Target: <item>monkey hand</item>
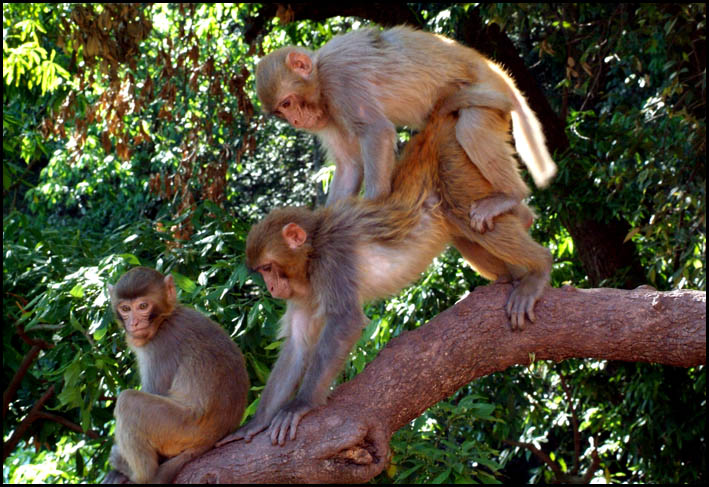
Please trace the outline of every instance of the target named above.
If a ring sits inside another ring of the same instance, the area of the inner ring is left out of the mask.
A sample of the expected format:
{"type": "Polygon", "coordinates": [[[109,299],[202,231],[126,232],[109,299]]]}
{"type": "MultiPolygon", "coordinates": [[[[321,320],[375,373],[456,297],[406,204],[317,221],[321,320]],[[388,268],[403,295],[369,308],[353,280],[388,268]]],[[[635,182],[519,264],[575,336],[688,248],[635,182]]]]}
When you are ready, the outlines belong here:
{"type": "Polygon", "coordinates": [[[478,233],[485,233],[486,231],[494,229],[494,218],[497,214],[492,214],[485,208],[483,208],[484,205],[478,202],[473,202],[470,207],[469,214],[471,228],[478,233]]]}
{"type": "Polygon", "coordinates": [[[251,441],[254,436],[269,427],[269,421],[259,420],[258,416],[255,416],[250,422],[233,433],[223,438],[216,443],[215,447],[220,447],[233,441],[244,439],[247,443],[251,441]]]}
{"type": "Polygon", "coordinates": [[[271,422],[269,430],[271,441],[273,445],[284,445],[289,429],[290,431],[290,440],[295,440],[297,427],[303,417],[315,407],[307,401],[296,397],[280,410],[271,422]]]}
{"type": "Polygon", "coordinates": [[[523,330],[525,326],[525,314],[531,323],[535,321],[534,307],[536,302],[542,294],[546,281],[542,276],[538,276],[533,274],[529,274],[518,283],[516,283],[515,287],[510,295],[505,308],[511,322],[512,330],[523,330]]]}

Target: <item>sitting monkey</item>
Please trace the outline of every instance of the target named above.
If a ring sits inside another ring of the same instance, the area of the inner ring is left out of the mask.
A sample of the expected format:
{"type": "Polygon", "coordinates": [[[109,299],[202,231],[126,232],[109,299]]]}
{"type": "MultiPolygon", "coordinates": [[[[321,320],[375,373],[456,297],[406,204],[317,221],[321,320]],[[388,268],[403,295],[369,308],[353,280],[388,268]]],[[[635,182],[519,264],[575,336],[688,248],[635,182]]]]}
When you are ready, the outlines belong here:
{"type": "Polygon", "coordinates": [[[197,311],[178,305],[173,277],[164,275],[152,269],[137,266],[124,274],[114,286],[109,285],[111,300],[118,321],[125,330],[127,344],[135,353],[141,378],[141,390],[125,390],[119,396],[114,412],[116,418],[115,441],[110,458],[111,464],[135,483],[166,483],[172,481],[185,463],[211,449],[216,441],[239,425],[246,405],[249,382],[243,357],[238,347],[221,327],[197,311]]]}
{"type": "MultiPolygon", "coordinates": [[[[457,112],[442,111],[433,115],[425,129],[408,143],[394,174],[391,195],[377,200],[350,198],[316,210],[290,207],[273,210],[266,218],[251,229],[246,244],[247,265],[261,274],[271,294],[288,302],[281,333],[286,340],[261,397],[257,412],[251,422],[217,444],[243,438],[247,441],[268,427],[272,444],[284,444],[287,434],[294,440],[300,419],[314,408],[325,403],[329,387],[361,333],[365,320],[362,310],[362,302],[394,294],[417,278],[433,259],[451,242],[485,278],[512,282],[514,287],[506,305],[513,329],[523,329],[526,318],[534,322],[534,306],[548,283],[552,261],[550,252],[532,240],[527,231],[533,213],[522,202],[511,211],[497,216],[492,229],[482,234],[471,229],[468,220],[468,210],[472,204],[493,194],[495,190],[468,157],[456,138],[457,112]]],[[[501,115],[490,120],[496,123],[495,130],[505,131],[506,118],[501,115]]],[[[449,99],[442,106],[456,107],[449,99]]]]}

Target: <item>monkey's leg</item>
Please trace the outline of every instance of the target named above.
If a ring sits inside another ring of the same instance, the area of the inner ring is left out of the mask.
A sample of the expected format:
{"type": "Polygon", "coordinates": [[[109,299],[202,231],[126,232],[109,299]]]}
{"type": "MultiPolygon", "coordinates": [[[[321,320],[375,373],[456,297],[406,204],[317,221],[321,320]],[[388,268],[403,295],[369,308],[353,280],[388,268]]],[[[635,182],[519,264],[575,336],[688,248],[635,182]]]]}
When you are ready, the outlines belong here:
{"type": "Polygon", "coordinates": [[[476,201],[470,208],[470,224],[475,231],[482,232],[494,226],[493,220],[496,216],[508,212],[518,204],[529,194],[529,190],[520,175],[512,146],[509,139],[507,118],[497,110],[481,107],[470,107],[460,110],[456,129],[456,138],[465,151],[468,157],[494,189],[496,194],[476,201]]]}
{"type": "Polygon", "coordinates": [[[128,390],[121,393],[115,408],[116,424],[116,441],[123,457],[131,470],[130,479],[137,483],[145,483],[154,482],[158,473],[158,455],[172,457],[179,454],[189,448],[199,447],[215,440],[214,438],[206,438],[198,423],[199,419],[191,409],[168,397],[160,396],[134,390],[128,390]]]}
{"type": "Polygon", "coordinates": [[[512,281],[513,277],[504,262],[491,254],[480,245],[462,237],[457,237],[453,239],[453,244],[469,264],[480,274],[486,279],[502,283],[508,283],[512,281]]]}
{"type": "Polygon", "coordinates": [[[110,464],[118,471],[124,475],[130,477],[132,473],[130,467],[126,461],[121,454],[120,450],[117,444],[114,444],[111,450],[109,460],[110,464]]]}
{"type": "Polygon", "coordinates": [[[506,305],[506,310],[510,318],[513,329],[523,329],[525,325],[525,313],[531,322],[535,322],[534,305],[541,295],[549,281],[552,264],[551,253],[532,239],[520,219],[514,214],[505,214],[498,217],[494,230],[483,234],[468,231],[468,237],[478,244],[495,257],[503,261],[516,281],[515,286],[506,305]]]}
{"type": "Polygon", "coordinates": [[[159,465],[157,473],[153,478],[152,483],[170,483],[177,475],[185,464],[209,450],[213,446],[209,445],[204,445],[186,450],[176,456],[169,459],[159,465]]]}

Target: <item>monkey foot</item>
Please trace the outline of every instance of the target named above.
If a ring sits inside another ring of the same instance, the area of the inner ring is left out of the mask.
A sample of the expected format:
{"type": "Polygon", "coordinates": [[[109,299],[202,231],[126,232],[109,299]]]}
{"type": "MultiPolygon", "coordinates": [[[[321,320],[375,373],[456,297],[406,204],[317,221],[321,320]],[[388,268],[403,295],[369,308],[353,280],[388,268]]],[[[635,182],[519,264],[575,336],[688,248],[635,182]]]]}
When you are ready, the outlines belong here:
{"type": "Polygon", "coordinates": [[[523,330],[526,324],[525,319],[525,314],[531,323],[535,321],[534,306],[542,294],[548,279],[546,275],[527,274],[520,282],[516,284],[509,297],[505,309],[510,319],[512,330],[523,330]]]}
{"type": "Polygon", "coordinates": [[[535,322],[534,305],[536,301],[533,297],[524,295],[515,289],[510,296],[505,309],[510,319],[511,327],[513,331],[522,330],[526,327],[525,316],[527,316],[530,322],[535,322]]]}

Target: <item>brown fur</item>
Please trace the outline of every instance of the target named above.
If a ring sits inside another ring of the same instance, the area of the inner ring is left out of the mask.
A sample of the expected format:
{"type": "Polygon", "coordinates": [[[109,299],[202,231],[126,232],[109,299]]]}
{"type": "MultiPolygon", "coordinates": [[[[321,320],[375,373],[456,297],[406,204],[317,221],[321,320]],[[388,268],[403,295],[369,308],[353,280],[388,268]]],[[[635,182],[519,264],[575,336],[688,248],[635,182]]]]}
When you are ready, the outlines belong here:
{"type": "Polygon", "coordinates": [[[496,218],[494,230],[484,233],[473,232],[467,222],[467,209],[472,203],[490,196],[495,191],[457,142],[454,131],[457,115],[436,112],[423,132],[410,141],[393,177],[391,195],[377,200],[347,199],[328,207],[311,210],[303,208],[274,209],[264,220],[252,228],[247,239],[247,260],[249,266],[260,271],[270,288],[287,288],[290,282],[273,267],[284,270],[300,257],[298,280],[306,285],[289,296],[282,334],[287,339],[262,395],[257,413],[250,423],[220,443],[242,438],[248,440],[268,427],[272,443],[283,444],[289,431],[292,440],[300,419],[312,409],[325,402],[328,388],[360,334],[365,320],[361,310],[361,302],[395,293],[414,280],[449,243],[453,243],[465,258],[487,278],[515,281],[507,306],[513,329],[522,329],[526,316],[534,320],[533,307],[548,282],[552,262],[550,253],[531,239],[526,230],[528,211],[506,213],[496,218]],[[285,228],[300,227],[302,239],[289,239],[285,228]]]}
{"type": "Polygon", "coordinates": [[[136,483],[170,482],[185,463],[213,447],[216,441],[240,424],[246,404],[249,382],[243,357],[238,347],[221,327],[197,311],[177,305],[172,277],[165,278],[160,272],[138,266],[125,274],[114,287],[109,286],[113,306],[119,323],[126,328],[128,343],[136,355],[141,378],[141,390],[126,390],[120,394],[114,412],[116,419],[115,443],[111,453],[111,464],[136,483]],[[149,326],[157,328],[147,343],[132,340],[129,324],[124,322],[118,307],[146,297],[155,302],[159,319],[153,316],[149,326]]]}

